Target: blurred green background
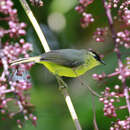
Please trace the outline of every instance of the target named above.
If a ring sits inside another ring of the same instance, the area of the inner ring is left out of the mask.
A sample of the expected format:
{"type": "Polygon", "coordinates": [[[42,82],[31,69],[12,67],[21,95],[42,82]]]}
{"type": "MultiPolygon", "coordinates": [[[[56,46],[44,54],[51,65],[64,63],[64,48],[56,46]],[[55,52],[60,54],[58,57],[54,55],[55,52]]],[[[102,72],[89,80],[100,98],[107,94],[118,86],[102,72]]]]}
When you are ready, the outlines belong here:
{"type": "MultiPolygon", "coordinates": [[[[96,43],[92,38],[93,34],[97,27],[103,27],[107,26],[107,21],[101,1],[94,1],[94,3],[87,8],[87,12],[92,13],[95,19],[95,22],[91,24],[87,28],[83,29],[80,26],[80,20],[81,16],[74,9],[78,2],[77,0],[44,0],[44,6],[37,8],[30,5],[32,10],[34,14],[41,26],[49,44],[51,49],[66,48],[78,48],[76,49],[84,48],[88,49],[91,48],[97,52],[104,55],[105,66],[101,65],[88,72],[84,75],[80,77],[85,83],[90,85],[96,92],[100,93],[107,86],[111,87],[112,90],[115,84],[121,84],[117,78],[117,77],[105,80],[105,82],[96,82],[92,77],[93,72],[99,74],[103,72],[108,73],[112,73],[117,66],[117,62],[116,55],[112,52],[113,46],[111,36],[107,36],[104,43],[96,43]]],[[[38,118],[36,127],[34,127],[30,121],[26,121],[22,130],[75,130],[75,128],[66,105],[63,97],[58,89],[58,86],[55,77],[45,68],[41,65],[35,64],[30,71],[33,86],[30,91],[31,103],[35,105],[35,114],[38,118]]],[[[92,97],[86,88],[80,85],[78,79],[69,78],[65,78],[65,80],[69,86],[68,90],[72,99],[74,105],[81,124],[84,130],[94,130],[93,122],[92,97]]],[[[31,42],[33,45],[34,51],[29,55],[38,55],[44,52],[44,51],[38,39],[36,34],[19,2],[20,1],[13,0],[15,5],[13,7],[17,8],[20,21],[23,21],[27,23],[27,30],[26,41],[31,42]]],[[[99,102],[99,99],[95,97],[95,101],[96,117],[99,130],[108,130],[111,124],[115,119],[111,118],[104,117],[103,108],[103,104],[99,102]]],[[[0,130],[18,130],[18,129],[14,122],[10,120],[5,121],[0,121],[0,130]]],[[[118,113],[118,118],[123,119],[127,115],[127,111],[123,110],[118,113]]],[[[122,52],[127,51],[122,48],[121,50],[122,52]]],[[[117,10],[113,10],[115,14],[117,10]]],[[[120,104],[124,104],[123,100],[120,104]]]]}

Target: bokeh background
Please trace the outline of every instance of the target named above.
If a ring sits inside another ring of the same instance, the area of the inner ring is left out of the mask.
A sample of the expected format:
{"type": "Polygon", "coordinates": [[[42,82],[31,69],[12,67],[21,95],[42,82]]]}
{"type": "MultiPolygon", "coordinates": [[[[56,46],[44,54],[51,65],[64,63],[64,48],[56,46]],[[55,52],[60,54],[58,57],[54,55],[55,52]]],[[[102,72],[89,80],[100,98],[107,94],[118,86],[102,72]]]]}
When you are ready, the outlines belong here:
{"type": "MultiPolygon", "coordinates": [[[[103,72],[108,73],[106,74],[113,72],[117,65],[117,61],[116,56],[113,52],[113,45],[111,35],[106,36],[104,43],[96,43],[92,37],[97,27],[104,27],[108,25],[107,21],[101,1],[95,0],[93,4],[88,6],[87,12],[92,13],[95,19],[94,23],[90,24],[87,28],[84,29],[80,27],[80,14],[77,13],[74,8],[78,4],[78,0],[44,0],[44,6],[37,8],[30,5],[32,10],[40,25],[46,37],[51,49],[74,48],[79,49],[83,48],[87,49],[91,48],[97,52],[104,55],[105,67],[104,65],[98,66],[92,70],[91,70],[80,78],[87,84],[92,87],[95,91],[99,93],[104,90],[105,87],[108,86],[112,89],[115,84],[120,84],[117,78],[107,79],[103,82],[97,82],[92,78],[92,74],[97,73],[99,74],[103,72]]],[[[58,89],[58,85],[55,78],[46,68],[39,64],[35,64],[30,70],[31,78],[33,86],[30,92],[31,99],[31,103],[35,105],[35,114],[38,118],[36,127],[34,127],[30,121],[26,121],[22,130],[75,130],[75,128],[66,105],[63,97],[58,89]]],[[[68,89],[81,124],[84,130],[94,130],[93,123],[93,113],[92,98],[90,94],[86,88],[80,84],[79,79],[69,78],[63,78],[67,83],[69,87],[68,89]]],[[[18,0],[14,0],[14,7],[18,10],[19,20],[27,23],[27,34],[25,40],[32,43],[34,49],[30,56],[38,55],[44,52],[41,44],[24,11],[21,6],[18,0]]],[[[100,130],[108,130],[110,126],[115,119],[105,117],[103,111],[103,105],[96,96],[94,100],[96,112],[96,117],[98,126],[100,130]]],[[[15,121],[11,120],[4,121],[0,121],[0,130],[17,130],[19,129],[16,125],[15,121]]],[[[123,119],[127,113],[127,111],[123,110],[118,113],[118,118],[123,119]]],[[[125,101],[122,100],[119,104],[124,104],[125,101]]],[[[113,10],[113,14],[116,14],[116,10],[113,10]]],[[[127,51],[122,48],[121,49],[122,52],[127,51]]],[[[128,53],[124,53],[124,56],[128,53]]],[[[116,27],[118,28],[118,24],[116,27]]]]}

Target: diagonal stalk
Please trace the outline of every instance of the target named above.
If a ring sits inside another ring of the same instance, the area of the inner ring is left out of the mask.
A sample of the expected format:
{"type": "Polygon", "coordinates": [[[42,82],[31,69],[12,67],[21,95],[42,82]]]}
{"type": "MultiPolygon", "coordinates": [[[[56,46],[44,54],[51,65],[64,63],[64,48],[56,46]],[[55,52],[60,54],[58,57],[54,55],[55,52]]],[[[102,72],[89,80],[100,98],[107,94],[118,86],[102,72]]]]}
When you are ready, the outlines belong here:
{"type": "MultiPolygon", "coordinates": [[[[25,12],[33,26],[38,36],[45,51],[46,52],[50,51],[50,49],[47,42],[45,37],[39,25],[32,12],[26,1],[27,0],[19,0],[21,4],[24,9],[25,12]]],[[[67,90],[65,82],[63,81],[61,77],[57,76],[59,77],[56,76],[57,80],[59,84],[59,89],[60,89],[62,94],[64,95],[65,101],[67,105],[71,115],[71,117],[75,125],[76,129],[77,130],[82,130],[81,126],[79,122],[78,118],[73,105],[71,99],[67,90]]]]}

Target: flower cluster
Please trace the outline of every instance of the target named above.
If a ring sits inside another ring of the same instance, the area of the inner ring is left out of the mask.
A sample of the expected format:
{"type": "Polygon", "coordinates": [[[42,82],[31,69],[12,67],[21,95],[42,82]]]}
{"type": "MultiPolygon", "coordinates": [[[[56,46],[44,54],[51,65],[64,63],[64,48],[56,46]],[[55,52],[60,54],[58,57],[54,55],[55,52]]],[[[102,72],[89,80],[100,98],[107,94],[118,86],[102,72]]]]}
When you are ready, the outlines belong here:
{"type": "Polygon", "coordinates": [[[43,6],[43,1],[41,0],[30,0],[31,4],[35,6],[43,6]]]}
{"type": "MultiPolygon", "coordinates": [[[[102,96],[103,95],[100,99],[100,101],[104,103],[104,115],[109,117],[113,117],[117,116],[116,113],[116,109],[113,104],[115,102],[119,102],[121,98],[124,98],[125,97],[125,93],[121,91],[121,85],[120,87],[117,83],[114,87],[115,89],[116,90],[111,92],[109,87],[106,87],[104,92],[102,92],[102,96]]],[[[125,77],[125,79],[130,77],[130,57],[127,57],[126,60],[126,66],[125,64],[122,68],[124,69],[121,70],[118,68],[115,69],[115,72],[108,74],[103,73],[101,74],[93,74],[93,78],[96,80],[101,81],[106,78],[111,78],[115,76],[117,76],[119,80],[121,80],[122,81],[125,77]],[[121,72],[122,74],[123,72],[123,78],[122,76],[121,72]]],[[[128,90],[128,93],[130,93],[130,87],[128,90]]],[[[121,108],[123,107],[121,106],[120,106],[121,108]]]]}
{"type": "MultiPolygon", "coordinates": [[[[0,29],[0,64],[1,68],[0,79],[0,111],[4,118],[5,115],[8,114],[8,117],[11,118],[15,116],[16,114],[20,114],[23,113],[23,116],[25,120],[29,120],[30,119],[35,126],[37,118],[31,113],[33,112],[29,110],[32,109],[33,104],[31,104],[29,99],[30,99],[29,95],[27,93],[28,91],[31,87],[30,77],[28,73],[26,73],[31,67],[34,63],[22,64],[18,66],[10,66],[10,62],[19,58],[20,56],[25,57],[29,57],[29,52],[33,51],[32,50],[32,45],[24,40],[24,39],[20,37],[26,35],[26,31],[25,30],[26,24],[22,22],[20,23],[18,18],[17,15],[17,10],[13,8],[13,2],[10,0],[1,0],[0,3],[0,12],[3,16],[0,16],[0,22],[5,22],[6,26],[7,27],[1,26],[0,29]],[[5,36],[7,37],[5,41],[5,36]]],[[[19,120],[21,119],[17,119],[18,126],[22,128],[22,121],[19,120]]]]}
{"type": "Polygon", "coordinates": [[[126,0],[125,2],[122,2],[121,6],[120,4],[120,9],[118,10],[118,14],[121,20],[124,22],[126,26],[129,26],[130,24],[130,9],[129,11],[130,0],[126,0]]]}
{"type": "Polygon", "coordinates": [[[87,14],[85,10],[88,5],[92,4],[94,0],[80,0],[79,3],[80,4],[76,6],[75,10],[81,14],[82,14],[82,17],[80,21],[81,21],[81,25],[83,28],[87,27],[90,23],[94,22],[94,18],[93,18],[92,14],[88,13],[87,14]]]}
{"type": "Polygon", "coordinates": [[[90,13],[85,13],[85,12],[82,14],[83,16],[80,21],[81,21],[81,26],[84,28],[94,21],[94,19],[90,13]]]}
{"type": "Polygon", "coordinates": [[[106,27],[104,28],[97,28],[95,33],[94,31],[94,36],[93,37],[96,41],[97,42],[104,42],[105,36],[107,34],[108,28],[106,27]]]}
{"type": "Polygon", "coordinates": [[[129,30],[125,30],[117,33],[117,37],[116,42],[120,44],[121,45],[122,45],[127,48],[130,48],[130,31],[129,30]]]}
{"type": "MultiPolygon", "coordinates": [[[[123,92],[120,92],[120,86],[119,85],[115,85],[114,89],[116,90],[110,91],[112,90],[108,87],[106,87],[104,92],[102,92],[102,96],[103,95],[99,100],[104,103],[104,115],[110,117],[117,117],[116,111],[122,109],[126,108],[128,106],[121,106],[116,108],[114,105],[114,103],[119,103],[121,98],[124,98],[125,96],[123,92]]],[[[129,91],[130,93],[130,90],[129,91]]]]}
{"type": "Polygon", "coordinates": [[[110,92],[110,88],[108,87],[107,86],[104,92],[102,92],[103,96],[104,97],[100,98],[100,101],[104,103],[104,115],[110,117],[116,117],[117,116],[114,105],[112,104],[115,102],[115,98],[118,98],[116,99],[118,102],[119,96],[116,96],[118,95],[114,92],[110,92]]]}
{"type": "MultiPolygon", "coordinates": [[[[117,68],[116,67],[115,72],[109,74],[105,74],[104,72],[101,74],[93,74],[93,78],[96,80],[100,81],[104,79],[105,78],[111,78],[115,76],[118,76],[118,79],[121,80],[122,80],[122,78],[121,73],[119,68],[117,68]]],[[[125,78],[129,78],[130,76],[130,57],[126,57],[126,66],[125,64],[122,68],[123,77],[125,78]]]]}
{"type": "MultiPolygon", "coordinates": [[[[130,9],[129,11],[130,0],[126,0],[124,3],[123,1],[119,7],[118,14],[119,18],[119,22],[120,21],[124,24],[122,26],[126,27],[125,28],[129,27],[130,23],[130,9]]],[[[119,44],[124,45],[124,47],[129,48],[130,48],[130,31],[127,29],[123,29],[125,30],[122,30],[118,32],[117,33],[117,39],[116,39],[119,44]]]]}
{"type": "Polygon", "coordinates": [[[16,14],[17,11],[16,11],[16,9],[12,9],[13,3],[10,0],[6,0],[6,1],[5,0],[2,0],[0,1],[0,12],[5,14],[11,14],[11,12],[13,17],[12,18],[16,18],[16,15],[15,15],[15,17],[13,15],[16,14]],[[14,13],[15,12],[15,13],[14,13]]]}
{"type": "Polygon", "coordinates": [[[113,7],[116,8],[118,7],[119,0],[108,0],[108,7],[111,8],[113,7]]]}
{"type": "Polygon", "coordinates": [[[114,122],[112,127],[110,127],[110,130],[126,130],[130,129],[130,117],[127,117],[126,120],[118,120],[115,122],[114,122]]]}
{"type": "MultiPolygon", "coordinates": [[[[130,57],[126,55],[125,64],[124,61],[123,63],[121,58],[123,54],[120,51],[120,46],[126,47],[123,49],[127,49],[130,48],[130,31],[128,30],[130,23],[130,9],[129,11],[130,0],[121,1],[117,0],[102,0],[103,6],[105,11],[104,14],[106,14],[108,21],[108,27],[102,28],[103,27],[98,27],[95,32],[93,37],[96,41],[97,42],[104,42],[104,38],[107,34],[108,31],[111,32],[111,36],[113,40],[113,42],[115,46],[113,50],[114,54],[115,52],[117,56],[117,61],[118,67],[114,69],[116,70],[110,74],[106,74],[104,71],[102,74],[93,74],[93,78],[98,81],[101,81],[106,78],[114,78],[114,77],[118,78],[120,84],[116,83],[115,82],[114,89],[115,90],[110,89],[109,84],[102,93],[102,97],[99,99],[103,104],[104,102],[104,115],[108,117],[117,117],[117,110],[125,109],[129,110],[128,111],[130,115],[130,89],[126,81],[130,76],[130,57]],[[126,105],[117,107],[116,108],[115,103],[118,104],[122,98],[126,100],[126,105]],[[116,15],[112,17],[112,11],[113,7],[117,9],[117,13],[116,15]],[[113,20],[117,20],[115,22],[118,22],[119,25],[120,23],[120,28],[115,28],[116,25],[113,24],[114,22],[113,20]]],[[[118,130],[123,129],[121,130],[126,130],[130,128],[130,118],[128,118],[124,120],[119,120],[116,122],[114,124],[110,129],[111,130],[118,130]]],[[[76,8],[76,9],[79,13],[86,14],[84,13],[88,14],[84,11],[89,4],[93,3],[93,0],[79,0],[79,4],[76,8]]],[[[81,20],[81,25],[84,27],[88,26],[90,22],[85,19],[84,17],[82,21],[81,20]]],[[[93,15],[85,15],[91,19],[93,15]]]]}

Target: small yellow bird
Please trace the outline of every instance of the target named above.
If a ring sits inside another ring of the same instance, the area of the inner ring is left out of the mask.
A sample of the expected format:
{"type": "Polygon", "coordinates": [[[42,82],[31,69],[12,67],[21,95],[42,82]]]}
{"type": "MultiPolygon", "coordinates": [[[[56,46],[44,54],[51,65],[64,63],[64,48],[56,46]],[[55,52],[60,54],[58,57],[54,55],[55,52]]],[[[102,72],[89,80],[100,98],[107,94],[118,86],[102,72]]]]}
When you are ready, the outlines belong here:
{"type": "Polygon", "coordinates": [[[22,58],[11,62],[11,65],[15,65],[23,63],[32,62],[43,64],[49,71],[56,75],[70,77],[77,77],[84,74],[87,71],[97,66],[97,65],[104,64],[104,63],[101,59],[97,53],[91,50],[88,50],[88,51],[84,49],[80,50],[72,49],[61,49],[59,50],[52,50],[43,54],[39,56],[32,57],[26,58],[22,58]]]}

